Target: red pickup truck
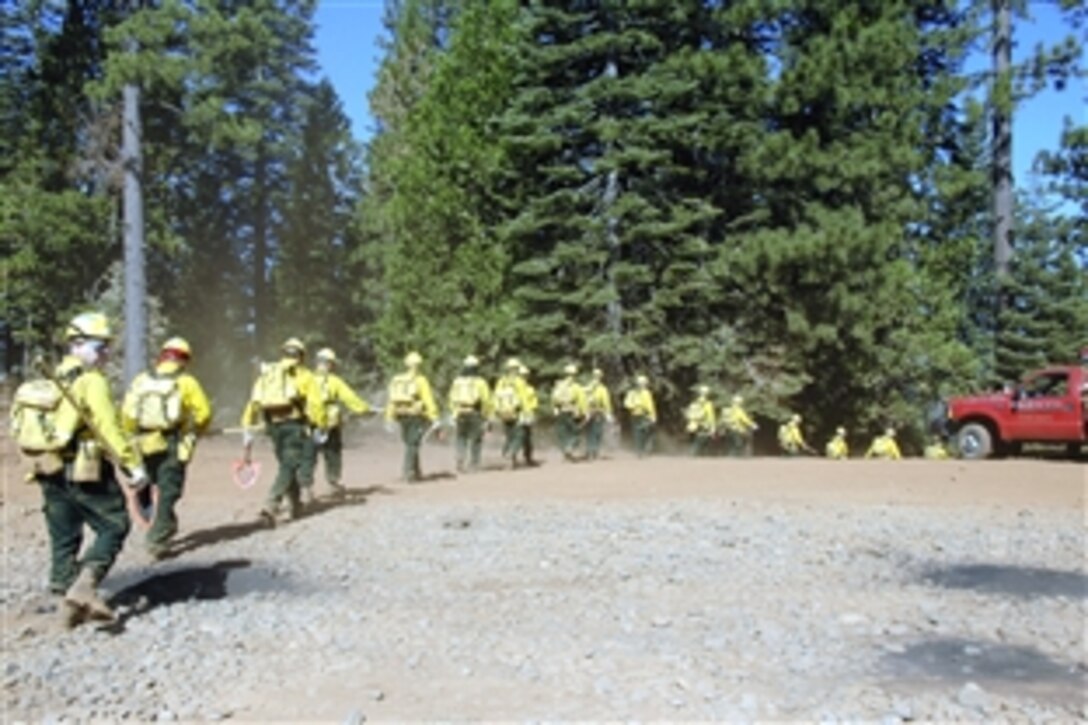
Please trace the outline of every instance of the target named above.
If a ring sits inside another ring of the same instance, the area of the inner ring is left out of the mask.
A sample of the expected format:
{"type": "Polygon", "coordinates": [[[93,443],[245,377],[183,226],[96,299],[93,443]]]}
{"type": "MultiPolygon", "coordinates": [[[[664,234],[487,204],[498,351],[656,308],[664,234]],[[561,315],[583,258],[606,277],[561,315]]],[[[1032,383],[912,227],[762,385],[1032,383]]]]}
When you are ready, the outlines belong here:
{"type": "Polygon", "coordinates": [[[968,459],[982,459],[994,454],[1017,454],[1023,443],[1065,444],[1070,455],[1078,455],[1082,446],[1088,439],[1088,366],[1052,366],[1028,374],[1020,384],[995,393],[952,398],[948,403],[948,424],[955,435],[961,457],[968,459]]]}

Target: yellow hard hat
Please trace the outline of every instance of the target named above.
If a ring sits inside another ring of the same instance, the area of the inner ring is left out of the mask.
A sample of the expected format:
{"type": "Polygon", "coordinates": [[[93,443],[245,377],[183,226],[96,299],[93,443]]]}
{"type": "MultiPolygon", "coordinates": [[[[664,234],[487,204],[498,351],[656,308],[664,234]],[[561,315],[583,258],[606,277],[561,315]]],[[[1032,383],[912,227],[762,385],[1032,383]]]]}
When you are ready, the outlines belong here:
{"type": "Polygon", "coordinates": [[[743,403],[743,397],[740,395],[734,395],[732,398],[732,403],[735,405],[739,405],[743,403]]]}
{"type": "Polygon", "coordinates": [[[592,371],[592,376],[595,378],[599,379],[603,377],[603,371],[599,368],[594,368],[592,371]]]}
{"type": "Polygon", "coordinates": [[[507,360],[506,365],[506,369],[518,369],[522,367],[520,361],[516,357],[512,357],[507,360]]]}
{"type": "Polygon", "coordinates": [[[173,337],[164,342],[160,351],[164,353],[169,351],[181,354],[188,358],[192,356],[190,344],[184,338],[178,337],[173,337]]]}
{"type": "Polygon", "coordinates": [[[636,375],[636,383],[639,385],[648,385],[648,377],[642,374],[636,375]]]}
{"type": "Polygon", "coordinates": [[[78,315],[69,323],[66,329],[66,338],[70,340],[78,338],[90,338],[108,340],[112,338],[112,332],[109,320],[106,315],[99,312],[86,312],[78,315]]]}
{"type": "Polygon", "coordinates": [[[316,355],[316,359],[320,361],[325,361],[334,363],[337,362],[337,357],[334,351],[330,348],[326,347],[319,350],[316,355]]]}
{"type": "Polygon", "coordinates": [[[411,367],[417,366],[421,364],[423,360],[421,355],[415,351],[410,351],[406,356],[404,360],[405,365],[411,367]]]}
{"type": "Polygon", "coordinates": [[[710,390],[707,385],[699,385],[697,389],[698,394],[704,396],[709,394],[710,390]]]}
{"type": "Polygon", "coordinates": [[[572,375],[577,374],[578,370],[577,366],[573,363],[569,363],[563,369],[565,374],[572,375]]]}
{"type": "Polygon", "coordinates": [[[795,422],[800,422],[802,419],[800,414],[799,414],[794,413],[791,417],[791,421],[797,423],[795,422]]]}
{"type": "Polygon", "coordinates": [[[298,338],[293,337],[288,339],[282,344],[281,348],[284,353],[294,351],[302,354],[306,354],[306,348],[304,343],[298,338]]]}
{"type": "Polygon", "coordinates": [[[463,362],[463,366],[468,367],[475,367],[479,365],[479,361],[477,357],[473,355],[469,355],[465,357],[463,362]]]}
{"type": "Polygon", "coordinates": [[[519,364],[518,369],[519,374],[523,377],[528,376],[530,372],[530,370],[527,366],[519,364]]]}
{"type": "Polygon", "coordinates": [[[836,434],[840,436],[844,436],[846,432],[845,428],[843,427],[837,427],[836,430],[836,434]]]}
{"type": "Polygon", "coordinates": [[[896,430],[890,427],[885,430],[885,435],[888,437],[895,437],[896,435],[896,430]]]}

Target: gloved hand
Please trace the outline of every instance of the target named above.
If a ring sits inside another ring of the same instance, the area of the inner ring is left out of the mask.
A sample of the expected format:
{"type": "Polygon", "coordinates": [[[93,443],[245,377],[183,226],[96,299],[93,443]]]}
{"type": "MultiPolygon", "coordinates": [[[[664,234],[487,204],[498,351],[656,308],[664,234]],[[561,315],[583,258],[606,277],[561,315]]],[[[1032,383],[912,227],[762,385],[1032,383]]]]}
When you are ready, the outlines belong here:
{"type": "Polygon", "coordinates": [[[324,444],[328,439],[330,433],[326,430],[315,428],[312,433],[312,439],[315,444],[319,446],[324,444]]]}
{"type": "Polygon", "coordinates": [[[150,483],[150,479],[144,465],[138,465],[131,470],[130,475],[129,487],[135,491],[139,491],[147,487],[150,483]]]}
{"type": "Polygon", "coordinates": [[[610,415],[609,414],[606,418],[606,422],[610,425],[614,425],[615,424],[615,420],[614,416],[610,415]]]}
{"type": "Polygon", "coordinates": [[[390,420],[386,420],[384,424],[384,428],[387,433],[392,434],[396,433],[396,425],[394,421],[390,420]]]}
{"type": "Polygon", "coordinates": [[[247,429],[243,433],[243,447],[247,448],[251,447],[254,441],[254,436],[253,432],[247,429]]]}

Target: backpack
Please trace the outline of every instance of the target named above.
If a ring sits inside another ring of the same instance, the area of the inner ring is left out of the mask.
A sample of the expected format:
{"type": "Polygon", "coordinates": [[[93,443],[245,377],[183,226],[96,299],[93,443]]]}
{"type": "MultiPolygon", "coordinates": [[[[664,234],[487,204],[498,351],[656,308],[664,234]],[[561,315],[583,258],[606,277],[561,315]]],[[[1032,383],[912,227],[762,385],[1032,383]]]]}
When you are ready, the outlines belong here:
{"type": "Polygon", "coordinates": [[[132,392],[136,399],[134,417],[138,428],[143,431],[168,431],[176,429],[182,420],[182,399],[176,376],[159,376],[146,373],[137,377],[133,384],[132,392]]]}
{"type": "Polygon", "coordinates": [[[561,407],[569,406],[573,404],[575,396],[573,383],[564,379],[556,385],[553,395],[553,402],[556,406],[561,407]]]}
{"type": "Polygon", "coordinates": [[[520,401],[514,384],[509,383],[500,382],[496,388],[494,398],[496,415],[505,420],[511,420],[517,416],[520,408],[520,401]]]}
{"type": "Polygon", "coordinates": [[[278,363],[274,363],[264,366],[256,384],[254,398],[264,412],[282,412],[298,405],[301,395],[296,382],[293,369],[278,363]]]}
{"type": "Polygon", "coordinates": [[[396,406],[404,407],[409,406],[415,403],[418,397],[419,392],[417,383],[414,376],[407,374],[403,374],[395,377],[391,382],[390,387],[390,401],[396,406]]]}
{"type": "MultiPolygon", "coordinates": [[[[13,439],[23,454],[32,457],[47,453],[55,453],[67,447],[74,435],[75,430],[63,430],[58,427],[58,415],[64,396],[58,385],[49,379],[33,379],[25,382],[18,387],[15,394],[11,415],[13,439]]],[[[78,377],[78,373],[72,377],[78,377]]]]}
{"type": "Polygon", "coordinates": [[[468,376],[459,376],[454,381],[451,390],[450,398],[455,407],[463,409],[472,409],[477,407],[480,401],[480,394],[476,379],[468,376]]]}

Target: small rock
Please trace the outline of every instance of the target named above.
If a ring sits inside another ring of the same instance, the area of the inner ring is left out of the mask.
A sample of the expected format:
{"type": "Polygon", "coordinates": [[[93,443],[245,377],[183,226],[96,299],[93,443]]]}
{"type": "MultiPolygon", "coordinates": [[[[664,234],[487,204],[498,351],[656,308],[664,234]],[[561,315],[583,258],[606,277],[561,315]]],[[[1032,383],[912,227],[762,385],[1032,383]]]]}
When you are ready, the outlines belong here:
{"type": "Polygon", "coordinates": [[[957,696],[957,701],[965,707],[976,709],[984,709],[989,703],[989,697],[987,692],[974,682],[969,682],[962,687],[957,696]]]}

